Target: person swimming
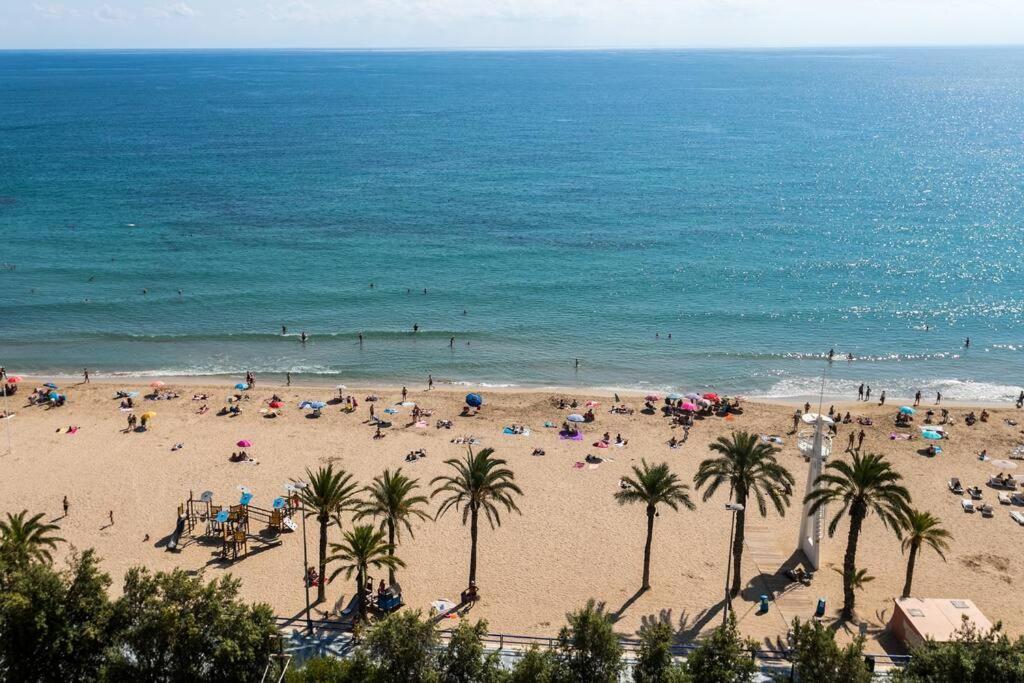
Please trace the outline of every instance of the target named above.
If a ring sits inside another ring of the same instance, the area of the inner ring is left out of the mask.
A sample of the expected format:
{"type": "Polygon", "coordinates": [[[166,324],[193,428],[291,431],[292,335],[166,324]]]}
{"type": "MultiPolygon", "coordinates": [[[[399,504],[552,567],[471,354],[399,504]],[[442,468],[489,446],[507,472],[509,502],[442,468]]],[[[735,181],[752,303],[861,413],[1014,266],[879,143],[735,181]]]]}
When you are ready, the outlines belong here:
{"type": "Polygon", "coordinates": [[[302,343],[306,343],[308,339],[308,336],[306,332],[302,331],[300,335],[300,342],[302,343]]]}

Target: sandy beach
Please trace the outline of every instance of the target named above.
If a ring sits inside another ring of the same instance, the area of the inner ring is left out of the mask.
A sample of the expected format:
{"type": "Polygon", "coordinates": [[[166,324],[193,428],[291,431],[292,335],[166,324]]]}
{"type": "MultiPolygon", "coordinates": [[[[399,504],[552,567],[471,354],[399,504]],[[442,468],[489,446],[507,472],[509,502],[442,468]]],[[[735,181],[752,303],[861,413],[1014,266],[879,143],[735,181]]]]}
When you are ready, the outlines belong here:
{"type": "MultiPolygon", "coordinates": [[[[55,409],[24,405],[30,389],[46,379],[26,377],[7,407],[17,414],[0,422],[0,490],[4,511],[45,511],[48,519],[60,518],[62,496],[68,496],[70,513],[58,522],[71,547],[97,549],[117,591],[124,572],[133,565],[204,572],[209,578],[228,571],[242,580],[244,597],[270,603],[279,616],[300,615],[304,604],[301,533],[286,533],[280,546],[263,549],[254,541],[250,555],[228,565],[216,557],[217,547],[189,541],[180,553],[166,552],[160,542],[173,530],[177,508],[192,492],[213,491],[217,504],[236,504],[241,484],[255,492],[254,504],[268,507],[290,478],[301,478],[306,470],[332,461],[364,484],[387,468],[401,468],[429,493],[429,479],[449,470],[443,460],[464,455],[466,447],[451,440],[471,435],[509,462],[523,491],[520,515],[506,515],[499,530],[481,526],[479,557],[480,600],[469,615],[487,619],[492,632],[553,636],[569,611],[593,597],[617,616],[616,629],[633,635],[646,620],[669,619],[686,638],[720,623],[729,528],[724,490],[705,503],[695,492],[696,511],[662,510],[655,527],[651,590],[638,596],[645,525],[643,508],[619,506],[613,499],[620,478],[643,459],[667,463],[689,485],[712,440],[735,429],[783,437],[779,458],[797,479],[795,502],[785,517],[748,515],[742,596],[734,604],[743,632],[768,643],[785,634],[789,617],[810,617],[817,598],[826,597],[830,620],[842,604],[840,567],[846,540],[846,523],[823,546],[822,566],[810,587],[787,591],[766,614],[757,614],[757,599],[766,589],[761,573],[772,575],[795,548],[807,466],[791,433],[792,405],[745,402],[742,416],[700,419],[681,448],[670,449],[665,442],[683,432],[660,415],[641,415],[642,397],[622,395],[634,415],[610,414],[611,396],[601,392],[491,391],[478,417],[458,417],[466,388],[409,386],[409,399],[433,411],[426,428],[409,425],[409,409],[401,407],[384,439],[374,440],[365,396],[377,393],[376,413],[402,399],[394,388],[349,387],[361,405],[352,415],[331,404],[314,420],[296,406],[303,399],[329,400],[338,393],[332,388],[258,383],[236,418],[216,414],[232,391],[230,382],[210,386],[191,382],[178,384],[180,399],[143,401],[151,378],[64,384],[70,402],[55,409]],[[545,422],[561,423],[568,411],[557,408],[556,396],[601,402],[582,442],[563,440],[545,422]],[[124,434],[126,416],[113,394],[119,388],[140,392],[135,412],[156,411],[151,430],[124,434]],[[228,462],[238,440],[249,439],[258,465],[228,462]],[[624,448],[596,449],[591,445],[606,431],[629,440],[624,448]],[[282,416],[270,420],[260,412],[274,392],[285,400],[282,416]],[[199,416],[193,393],[208,393],[210,411],[199,416]],[[605,458],[600,465],[577,467],[589,452],[605,458]],[[504,435],[503,427],[528,425],[530,435],[504,435]],[[406,453],[425,447],[428,457],[406,463],[406,453]],[[435,429],[438,419],[453,419],[453,429],[435,429]]],[[[1024,633],[1024,599],[1018,594],[1024,559],[1013,548],[1023,531],[1008,515],[1016,507],[1000,505],[985,481],[999,470],[976,457],[983,448],[994,458],[1006,458],[1021,441],[1024,413],[1009,406],[991,409],[989,422],[965,426],[966,408],[950,409],[954,422],[938,458],[918,454],[927,442],[889,439],[898,402],[891,398],[883,408],[875,402],[835,404],[839,411],[872,418],[862,451],[885,454],[904,477],[916,507],[937,514],[954,537],[945,563],[934,553],[923,551],[916,567],[915,594],[922,597],[968,598],[1012,633],[1024,633]],[[994,518],[962,512],[959,498],[946,489],[950,476],[984,488],[984,500],[996,506],[994,518]]],[[[397,553],[409,566],[398,573],[407,605],[425,610],[437,598],[457,599],[468,577],[469,535],[455,513],[414,525],[415,537],[404,536],[397,553]]],[[[877,651],[892,645],[880,634],[904,579],[905,561],[896,538],[870,516],[861,539],[858,563],[875,578],[858,597],[858,615],[877,651]]],[[[352,584],[339,577],[329,588],[318,617],[352,595],[352,584]]],[[[840,425],[833,457],[848,457],[842,453],[853,425],[840,425]]],[[[316,552],[316,526],[308,526],[310,561],[316,552]]],[[[57,559],[61,563],[70,546],[62,544],[57,559]]]]}

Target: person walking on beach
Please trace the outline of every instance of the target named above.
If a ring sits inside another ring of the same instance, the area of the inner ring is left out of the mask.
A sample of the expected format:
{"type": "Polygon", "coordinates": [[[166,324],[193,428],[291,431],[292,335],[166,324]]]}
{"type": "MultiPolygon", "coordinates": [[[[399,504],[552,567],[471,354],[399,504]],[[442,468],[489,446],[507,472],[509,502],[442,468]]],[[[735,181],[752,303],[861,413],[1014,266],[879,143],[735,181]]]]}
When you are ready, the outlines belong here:
{"type": "Polygon", "coordinates": [[[864,440],[866,435],[862,428],[857,435],[857,450],[860,451],[864,440]]]}
{"type": "Polygon", "coordinates": [[[796,433],[798,429],[799,424],[801,417],[801,413],[798,408],[793,415],[793,425],[791,433],[796,433]]]}
{"type": "Polygon", "coordinates": [[[290,372],[286,372],[286,386],[291,386],[291,376],[290,372]]]}
{"type": "Polygon", "coordinates": [[[1016,408],[1021,409],[1024,404],[1024,391],[1021,391],[1018,397],[1016,404],[1016,408]]]}
{"type": "Polygon", "coordinates": [[[403,385],[401,392],[402,397],[402,401],[405,402],[407,397],[407,388],[403,385]]]}
{"type": "Polygon", "coordinates": [[[69,502],[67,497],[65,494],[62,501],[63,515],[65,518],[68,516],[69,508],[69,502]]]}
{"type": "Polygon", "coordinates": [[[90,378],[88,368],[84,368],[83,371],[83,382],[86,383],[90,383],[90,378]]]}
{"type": "Polygon", "coordinates": [[[880,395],[879,407],[880,406],[884,406],[886,398],[886,394],[885,390],[883,390],[880,395]]]}
{"type": "Polygon", "coordinates": [[[858,390],[858,394],[857,399],[858,401],[863,400],[864,396],[865,388],[865,386],[863,382],[859,385],[858,390]]]}
{"type": "Polygon", "coordinates": [[[915,394],[914,406],[916,407],[920,405],[921,397],[921,391],[917,390],[915,394]]]}
{"type": "Polygon", "coordinates": [[[936,394],[936,398],[935,405],[939,405],[941,402],[942,397],[941,392],[937,392],[936,394]]]}
{"type": "Polygon", "coordinates": [[[856,435],[852,430],[849,435],[848,444],[846,452],[851,452],[854,450],[854,446],[856,435]]]}
{"type": "Polygon", "coordinates": [[[870,401],[871,393],[871,387],[867,385],[865,392],[865,401],[870,401]]]}
{"type": "Polygon", "coordinates": [[[111,527],[114,523],[114,519],[113,510],[110,510],[108,514],[109,514],[109,521],[111,527]]]}
{"type": "Polygon", "coordinates": [[[431,374],[428,374],[428,390],[432,390],[434,385],[433,381],[432,376],[431,374]]]}

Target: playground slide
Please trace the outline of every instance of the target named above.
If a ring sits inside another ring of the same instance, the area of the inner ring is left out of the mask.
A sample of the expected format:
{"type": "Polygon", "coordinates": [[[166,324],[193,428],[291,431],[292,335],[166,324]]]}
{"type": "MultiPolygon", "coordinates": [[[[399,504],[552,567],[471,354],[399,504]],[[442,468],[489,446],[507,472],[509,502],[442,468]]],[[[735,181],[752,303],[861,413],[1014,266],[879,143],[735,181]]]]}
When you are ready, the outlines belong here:
{"type": "Polygon", "coordinates": [[[185,516],[179,516],[176,526],[166,547],[167,550],[172,551],[178,550],[181,535],[184,530],[186,520],[185,516]]]}

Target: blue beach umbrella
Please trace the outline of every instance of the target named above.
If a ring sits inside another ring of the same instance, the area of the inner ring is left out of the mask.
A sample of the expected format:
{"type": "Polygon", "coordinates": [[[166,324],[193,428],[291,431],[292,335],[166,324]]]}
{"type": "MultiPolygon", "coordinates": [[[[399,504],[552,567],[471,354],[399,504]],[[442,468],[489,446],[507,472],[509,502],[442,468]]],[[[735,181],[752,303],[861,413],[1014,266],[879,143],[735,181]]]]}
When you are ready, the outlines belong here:
{"type": "Polygon", "coordinates": [[[692,400],[696,400],[701,398],[700,394],[698,394],[695,392],[691,392],[686,394],[685,393],[684,397],[692,400]]]}
{"type": "Polygon", "coordinates": [[[680,399],[683,398],[683,395],[676,393],[671,393],[666,396],[667,399],[675,401],[680,399]]]}
{"type": "Polygon", "coordinates": [[[916,411],[912,407],[906,406],[902,406],[899,410],[900,413],[906,415],[914,415],[916,411]]]}
{"type": "Polygon", "coordinates": [[[326,405],[326,403],[322,401],[313,401],[308,404],[309,408],[318,409],[323,409],[326,405]]]}
{"type": "Polygon", "coordinates": [[[56,391],[52,391],[48,393],[48,398],[52,400],[55,400],[59,399],[59,395],[56,391]]]}
{"type": "Polygon", "coordinates": [[[577,414],[571,414],[566,417],[567,421],[577,423],[582,423],[586,421],[583,415],[577,414]]]}
{"type": "Polygon", "coordinates": [[[483,399],[481,395],[476,393],[470,393],[466,395],[465,400],[466,404],[472,407],[479,407],[483,404],[483,399]]]}
{"type": "Polygon", "coordinates": [[[942,439],[942,435],[936,431],[927,430],[922,432],[922,438],[932,440],[938,440],[942,439]]]}
{"type": "Polygon", "coordinates": [[[235,385],[235,389],[241,390],[245,390],[249,389],[249,385],[246,383],[238,383],[235,385]]]}

